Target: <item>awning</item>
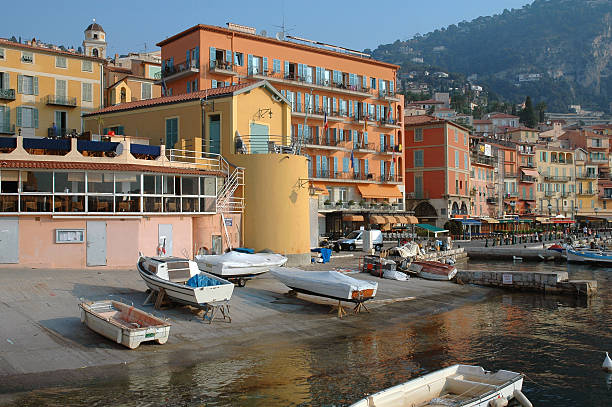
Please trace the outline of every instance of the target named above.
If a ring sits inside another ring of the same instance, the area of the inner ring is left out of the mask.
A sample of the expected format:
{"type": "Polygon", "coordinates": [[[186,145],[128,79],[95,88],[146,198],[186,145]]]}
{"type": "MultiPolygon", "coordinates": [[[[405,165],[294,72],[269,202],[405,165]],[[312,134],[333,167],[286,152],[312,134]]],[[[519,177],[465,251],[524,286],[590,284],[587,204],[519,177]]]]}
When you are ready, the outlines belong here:
{"type": "Polygon", "coordinates": [[[538,222],[542,222],[540,223],[547,222],[549,219],[546,217],[537,217],[534,219],[538,222]]]}
{"type": "Polygon", "coordinates": [[[383,185],[370,184],[366,185],[358,185],[357,187],[360,193],[363,198],[372,198],[376,199],[393,198],[402,198],[403,196],[397,185],[383,185]]]}
{"type": "Polygon", "coordinates": [[[364,221],[364,217],[361,215],[344,215],[342,219],[343,219],[343,221],[359,222],[363,222],[364,221]]]}
{"type": "Polygon", "coordinates": [[[481,221],[482,221],[489,224],[497,224],[500,222],[496,219],[490,218],[482,218],[481,221]]]}
{"type": "Polygon", "coordinates": [[[459,219],[460,222],[464,225],[481,225],[481,221],[474,219],[459,219]]]}
{"type": "Polygon", "coordinates": [[[324,184],[310,181],[310,188],[313,195],[327,195],[328,191],[324,184]]]}
{"type": "Polygon", "coordinates": [[[555,224],[573,224],[574,222],[573,220],[567,219],[554,219],[553,222],[555,224]]]}
{"type": "Polygon", "coordinates": [[[387,223],[387,221],[384,216],[376,215],[372,215],[368,218],[370,219],[370,224],[383,224],[387,223]]]}
{"type": "Polygon", "coordinates": [[[407,218],[403,216],[398,215],[394,215],[395,219],[396,219],[397,223],[403,224],[407,224],[408,222],[407,218]]]}
{"type": "Polygon", "coordinates": [[[419,223],[418,219],[414,216],[409,216],[411,215],[407,216],[406,217],[408,221],[407,223],[412,224],[417,224],[419,223]]]}
{"type": "Polygon", "coordinates": [[[521,168],[521,170],[525,175],[538,178],[539,174],[538,171],[533,169],[523,168],[521,168]]]}
{"type": "Polygon", "coordinates": [[[385,215],[384,217],[387,221],[387,223],[392,224],[398,223],[397,219],[393,216],[385,215]]]}
{"type": "Polygon", "coordinates": [[[448,232],[449,231],[432,225],[426,224],[416,224],[417,227],[427,230],[431,232],[438,233],[444,232],[448,232]]]}

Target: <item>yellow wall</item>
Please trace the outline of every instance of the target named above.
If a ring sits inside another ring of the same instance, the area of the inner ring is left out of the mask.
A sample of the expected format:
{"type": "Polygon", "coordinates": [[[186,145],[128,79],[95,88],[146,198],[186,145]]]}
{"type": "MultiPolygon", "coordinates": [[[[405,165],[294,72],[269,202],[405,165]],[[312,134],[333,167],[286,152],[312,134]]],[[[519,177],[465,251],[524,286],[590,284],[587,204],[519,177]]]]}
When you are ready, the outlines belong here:
{"type": "Polygon", "coordinates": [[[38,109],[38,128],[22,128],[22,134],[39,137],[46,137],[49,129],[55,120],[55,111],[63,111],[67,113],[67,129],[81,130],[81,113],[94,111],[101,106],[101,77],[102,61],[89,59],[92,63],[92,72],[82,72],[82,62],[85,58],[75,55],[64,54],[28,48],[18,48],[19,43],[14,45],[0,42],[0,49],[4,50],[4,59],[0,59],[0,72],[4,72],[9,74],[10,89],[14,89],[16,98],[14,101],[0,99],[0,106],[8,106],[10,110],[10,124],[15,126],[15,133],[18,134],[19,126],[17,126],[17,107],[32,107],[38,109]],[[67,80],[67,97],[76,97],[76,107],[50,105],[46,105],[46,96],[56,94],[56,79],[67,80]],[[25,75],[38,77],[38,93],[34,95],[18,94],[18,75],[25,75]],[[82,102],[82,83],[92,83],[92,102],[82,102]],[[34,63],[26,63],[21,61],[22,51],[34,53],[34,63]],[[56,56],[66,57],[67,68],[56,67],[56,56]]]}

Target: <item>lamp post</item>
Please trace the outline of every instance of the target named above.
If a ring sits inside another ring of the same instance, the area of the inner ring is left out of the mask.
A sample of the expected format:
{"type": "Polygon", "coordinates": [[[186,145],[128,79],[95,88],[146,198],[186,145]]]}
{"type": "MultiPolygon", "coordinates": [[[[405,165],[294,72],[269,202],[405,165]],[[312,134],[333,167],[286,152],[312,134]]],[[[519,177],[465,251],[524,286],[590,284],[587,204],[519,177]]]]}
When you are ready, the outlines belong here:
{"type": "MultiPolygon", "coordinates": [[[[514,201],[510,201],[511,210],[513,217],[515,213],[515,209],[516,202],[514,201]]],[[[513,221],[512,226],[512,243],[514,243],[514,238],[515,226],[513,221]]]]}
{"type": "Polygon", "coordinates": [[[577,230],[578,230],[577,216],[578,210],[579,209],[578,206],[574,206],[573,208],[574,212],[574,229],[577,230]]]}
{"type": "Polygon", "coordinates": [[[552,205],[550,202],[547,207],[548,208],[549,216],[550,218],[552,209],[552,205]]]}
{"type": "Polygon", "coordinates": [[[596,224],[598,224],[597,214],[598,214],[599,209],[600,208],[596,207],[594,209],[595,212],[596,224]]]}

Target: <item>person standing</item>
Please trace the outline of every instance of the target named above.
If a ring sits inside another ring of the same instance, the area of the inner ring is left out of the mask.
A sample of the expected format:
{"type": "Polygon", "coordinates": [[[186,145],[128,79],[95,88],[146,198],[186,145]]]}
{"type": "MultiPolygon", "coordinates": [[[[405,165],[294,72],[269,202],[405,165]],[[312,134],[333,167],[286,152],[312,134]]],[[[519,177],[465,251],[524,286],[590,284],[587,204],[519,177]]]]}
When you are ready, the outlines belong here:
{"type": "Polygon", "coordinates": [[[52,136],[53,138],[57,138],[58,136],[57,131],[57,127],[55,122],[53,122],[52,127],[52,136]]]}

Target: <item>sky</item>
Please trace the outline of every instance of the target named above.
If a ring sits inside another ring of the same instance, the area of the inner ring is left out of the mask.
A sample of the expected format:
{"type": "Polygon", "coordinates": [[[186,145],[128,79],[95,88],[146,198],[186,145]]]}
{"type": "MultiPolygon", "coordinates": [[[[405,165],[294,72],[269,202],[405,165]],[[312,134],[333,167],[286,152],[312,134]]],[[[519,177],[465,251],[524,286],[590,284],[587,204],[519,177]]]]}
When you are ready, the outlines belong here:
{"type": "Polygon", "coordinates": [[[2,7],[4,17],[0,26],[0,37],[29,39],[36,38],[48,43],[77,47],[82,44],[84,30],[94,17],[106,32],[108,44],[107,56],[157,49],[155,43],[197,24],[224,26],[229,22],[255,27],[258,33],[264,30],[270,35],[277,33],[284,21],[288,34],[358,50],[373,49],[379,45],[409,39],[416,33],[423,34],[464,20],[469,21],[477,17],[501,13],[505,9],[520,8],[532,1],[524,0],[442,0],[432,1],[410,0],[374,0],[330,1],[312,0],[301,2],[294,0],[229,1],[207,0],[150,0],[146,2],[130,0],[116,1],[33,0],[26,4],[16,1],[6,2],[2,7]]]}

